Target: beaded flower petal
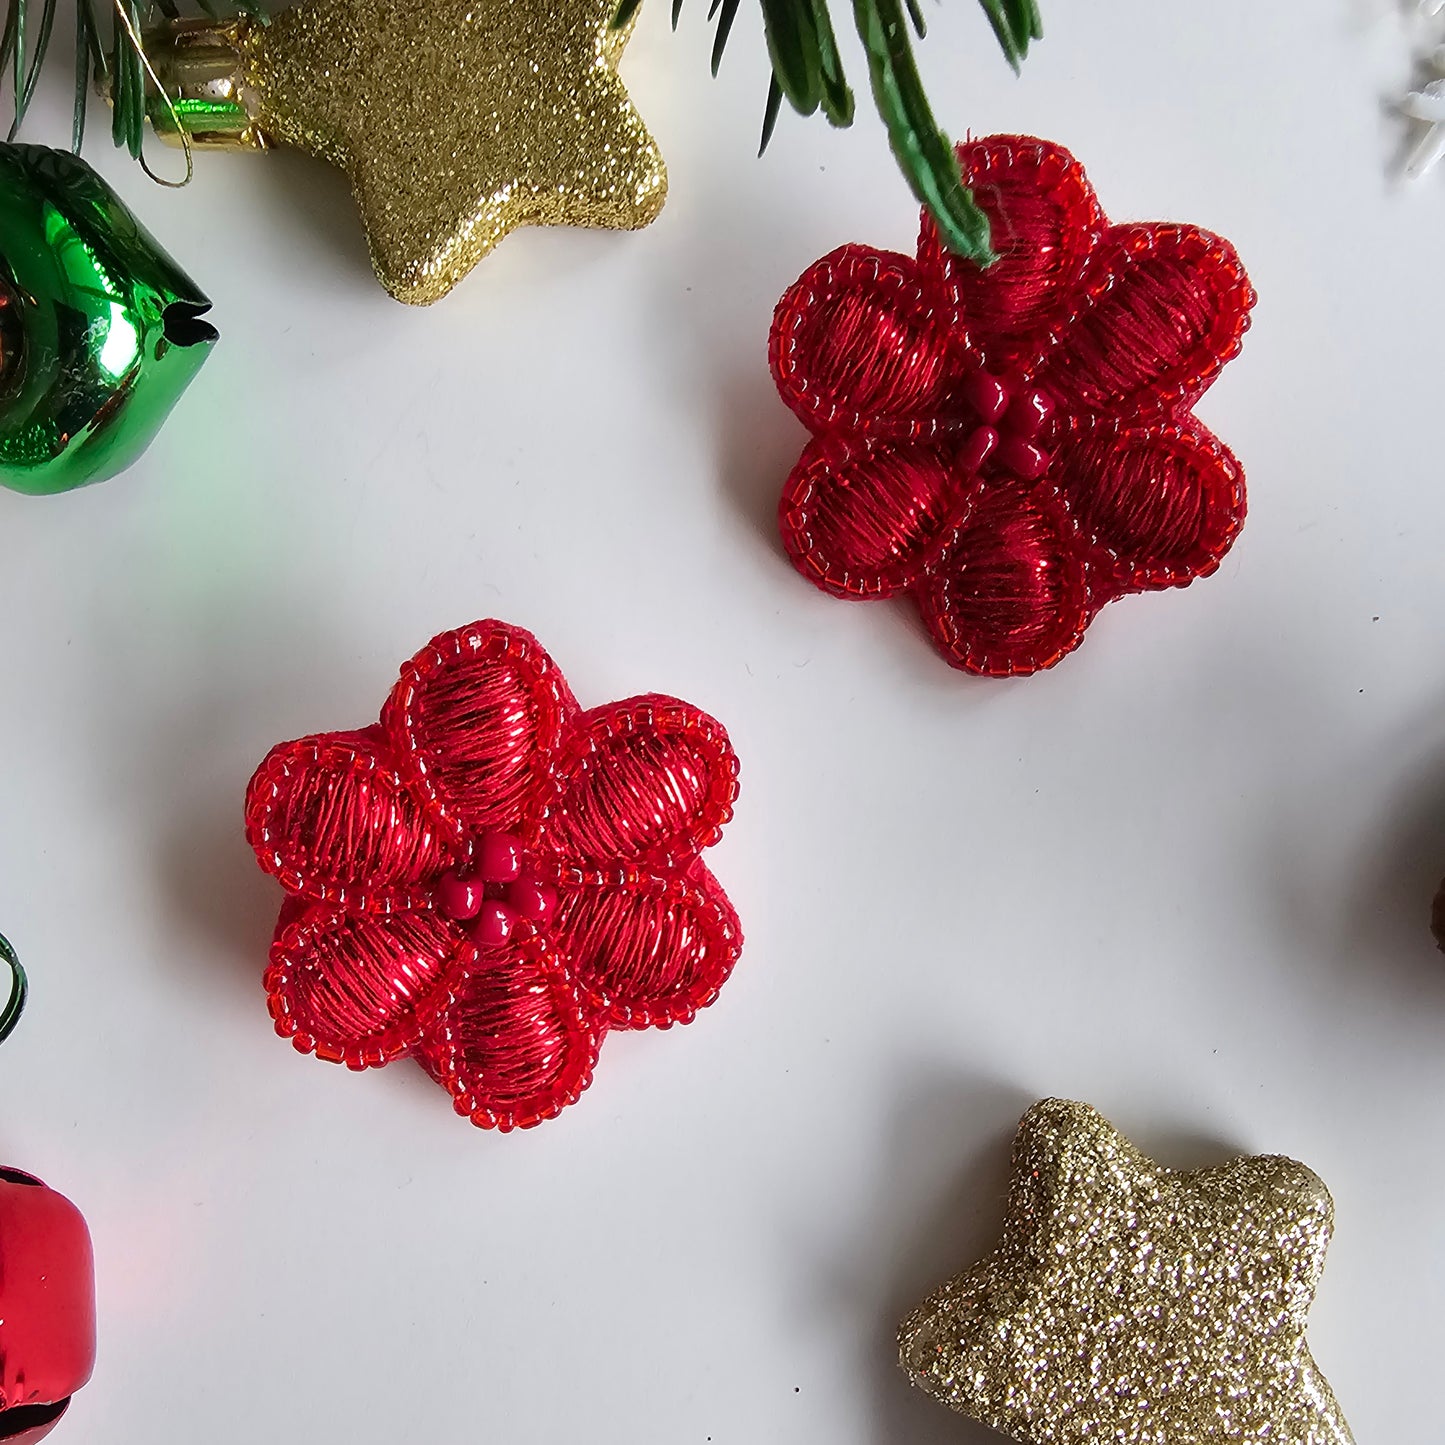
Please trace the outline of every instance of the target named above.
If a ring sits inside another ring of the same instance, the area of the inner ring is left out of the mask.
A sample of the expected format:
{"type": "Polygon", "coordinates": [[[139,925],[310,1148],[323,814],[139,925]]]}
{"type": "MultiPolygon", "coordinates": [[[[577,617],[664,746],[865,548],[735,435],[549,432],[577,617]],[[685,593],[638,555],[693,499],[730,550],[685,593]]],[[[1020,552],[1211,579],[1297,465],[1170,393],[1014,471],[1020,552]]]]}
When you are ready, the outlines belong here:
{"type": "Polygon", "coordinates": [[[911,594],[938,649],[954,667],[997,677],[1050,667],[1077,646],[1102,605],[1127,593],[1183,585],[1215,571],[1244,523],[1244,477],[1236,458],[1191,414],[1193,405],[1240,346],[1256,296],[1231,244],[1195,227],[1162,223],[1109,225],[1080,164],[1065,149],[1032,138],[997,136],[959,146],[964,172],[991,220],[1000,261],[984,271],[949,254],[925,212],[916,258],[848,244],[811,266],[776,307],[769,356],[778,391],[814,435],[786,483],[780,506],[782,539],[798,571],[826,592],[852,599],[911,594]]]}
{"type": "Polygon", "coordinates": [[[486,621],[438,636],[404,667],[375,725],[358,731],[323,734],[277,745],[251,778],[246,805],[246,833],[260,864],[287,889],[264,981],[276,1030],[300,1051],[359,1070],[413,1055],[452,1096],[456,1109],[481,1127],[528,1127],[556,1115],[588,1086],[606,1030],[684,1024],[715,999],[742,949],[739,922],[721,886],[700,860],[732,815],[739,766],[721,724],[685,702],[653,694],[582,711],[553,661],[530,634],[502,622],[486,621]]]}

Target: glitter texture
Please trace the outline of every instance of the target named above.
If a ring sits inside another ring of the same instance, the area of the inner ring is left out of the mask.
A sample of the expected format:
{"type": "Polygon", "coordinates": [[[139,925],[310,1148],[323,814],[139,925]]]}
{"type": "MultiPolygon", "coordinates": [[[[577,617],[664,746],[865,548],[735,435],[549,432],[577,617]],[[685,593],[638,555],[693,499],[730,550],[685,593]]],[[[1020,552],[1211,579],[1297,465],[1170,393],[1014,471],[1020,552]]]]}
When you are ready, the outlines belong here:
{"type": "Polygon", "coordinates": [[[1333,1207],[1327,1188],[1306,1166],[1282,1157],[1253,1157],[1198,1171],[1176,1172],[1153,1163],[1086,1104],[1047,1099],[1025,1114],[1015,1141],[1008,1213],[1002,1241],[991,1255],[934,1293],[900,1328],[900,1360],[914,1382],[944,1404],[1027,1445],[1224,1445],[1352,1445],[1352,1435],[1306,1344],[1305,1326],[1331,1234],[1333,1207]]]}
{"type": "Polygon", "coordinates": [[[246,33],[246,78],[259,100],[258,125],[266,137],[331,161],[351,177],[378,276],[393,297],[425,305],[445,295],[505,235],[522,224],[560,224],[636,230],[654,219],[664,203],[667,183],[662,157],[615,71],[628,33],[608,28],[617,0],[431,0],[420,6],[396,0],[307,0],[246,33]]]}

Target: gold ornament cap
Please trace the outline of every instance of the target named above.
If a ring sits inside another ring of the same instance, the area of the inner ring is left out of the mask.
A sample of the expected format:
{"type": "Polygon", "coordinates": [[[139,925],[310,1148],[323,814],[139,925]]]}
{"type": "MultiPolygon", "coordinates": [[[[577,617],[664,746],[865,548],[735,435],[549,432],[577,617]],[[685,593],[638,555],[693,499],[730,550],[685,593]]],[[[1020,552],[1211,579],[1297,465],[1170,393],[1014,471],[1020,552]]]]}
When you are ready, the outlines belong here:
{"type": "MultiPolygon", "coordinates": [[[[339,166],[350,177],[378,277],[392,296],[415,305],[438,301],[510,231],[526,224],[638,229],[654,220],[666,199],[666,169],[658,149],[616,71],[632,26],[613,28],[616,0],[327,0],[305,0],[268,21],[170,22],[147,33],[146,52],[192,143],[256,148],[287,144],[339,166]]],[[[164,99],[154,94],[148,109],[157,132],[174,138],[177,126],[164,99]]]]}
{"type": "Polygon", "coordinates": [[[948,1406],[1026,1445],[1353,1445],[1349,1428],[1306,1343],[1305,1330],[1332,1229],[1333,1205],[1324,1183],[1302,1164],[1282,1157],[1241,1158],[1213,1168],[1177,1173],[1150,1160],[1087,1104],[1047,1099],[1031,1108],[1018,1127],[1004,1237],[991,1255],[938,1290],[905,1320],[899,1335],[901,1364],[915,1384],[948,1406]]]}
{"type": "Polygon", "coordinates": [[[258,123],[262,99],[249,79],[245,59],[250,32],[262,23],[243,17],[226,21],[201,19],[171,21],[146,33],[143,49],[165,96],[158,94],[153,83],[147,90],[147,115],[157,136],[175,146],[187,142],[196,148],[265,149],[269,143],[258,123]]]}

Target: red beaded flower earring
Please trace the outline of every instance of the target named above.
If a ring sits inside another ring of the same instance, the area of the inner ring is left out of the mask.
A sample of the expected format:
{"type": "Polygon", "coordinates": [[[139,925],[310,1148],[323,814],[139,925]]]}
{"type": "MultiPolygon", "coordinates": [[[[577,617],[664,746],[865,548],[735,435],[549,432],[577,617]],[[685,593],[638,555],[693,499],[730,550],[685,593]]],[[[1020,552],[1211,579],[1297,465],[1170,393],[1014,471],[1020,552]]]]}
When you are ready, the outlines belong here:
{"type": "Polygon", "coordinates": [[[1180,586],[1214,571],[1239,532],[1245,513],[1244,476],[1235,458],[1190,412],[1195,402],[1238,349],[1256,296],[1231,244],[1195,227],[1160,223],[1109,225],[1080,164],[1059,146],[1005,135],[959,146],[964,173],[991,220],[1000,260],[985,270],[950,255],[925,212],[916,259],[848,244],[813,265],[781,299],[772,329],[769,359],[781,395],[815,435],[786,483],[780,507],[782,537],[797,570],[823,590],[847,599],[912,594],[939,651],[955,667],[997,677],[1050,667],[1077,645],[1101,606],[1129,592],[1180,586]]]}
{"type": "Polygon", "coordinates": [[[685,702],[652,694],[582,711],[552,659],[528,632],[488,620],[441,635],[406,664],[375,726],[280,744],[263,762],[248,787],[245,827],[261,866],[287,888],[265,980],[276,1029],[300,1050],[359,1070],[409,1055],[416,1057],[476,1125],[506,1130],[550,1119],[586,1089],[606,1030],[684,1024],[717,997],[741,950],[742,935],[733,906],[700,858],[732,816],[738,765],[722,725],[685,702]]]}

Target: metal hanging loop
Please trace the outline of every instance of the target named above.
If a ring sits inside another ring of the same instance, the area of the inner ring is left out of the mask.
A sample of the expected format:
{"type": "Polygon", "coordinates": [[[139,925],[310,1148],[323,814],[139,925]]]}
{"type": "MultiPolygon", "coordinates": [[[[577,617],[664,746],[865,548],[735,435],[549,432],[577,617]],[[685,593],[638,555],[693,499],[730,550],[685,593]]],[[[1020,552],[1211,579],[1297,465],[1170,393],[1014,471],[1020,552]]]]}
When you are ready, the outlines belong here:
{"type": "Polygon", "coordinates": [[[0,1006],[0,1043],[4,1042],[14,1030],[24,1010],[28,995],[28,984],[25,972],[13,947],[4,936],[0,934],[0,964],[4,964],[4,969],[0,969],[0,997],[6,1000],[0,1006]],[[3,975],[8,970],[8,981],[3,975]]]}

